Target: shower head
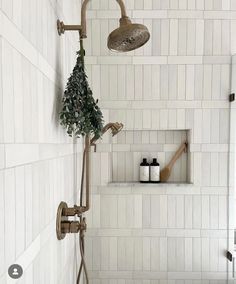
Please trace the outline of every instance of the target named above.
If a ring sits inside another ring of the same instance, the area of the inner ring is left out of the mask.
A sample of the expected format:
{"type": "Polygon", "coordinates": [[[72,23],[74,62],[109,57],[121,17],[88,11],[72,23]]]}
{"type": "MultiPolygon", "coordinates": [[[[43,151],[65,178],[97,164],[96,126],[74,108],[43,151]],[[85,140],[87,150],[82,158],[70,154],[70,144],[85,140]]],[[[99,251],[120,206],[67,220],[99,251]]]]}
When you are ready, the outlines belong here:
{"type": "Polygon", "coordinates": [[[112,136],[114,136],[118,134],[123,128],[124,125],[121,123],[115,122],[117,123],[112,123],[111,127],[110,127],[112,134],[112,136]]]}
{"type": "Polygon", "coordinates": [[[146,26],[139,24],[132,23],[128,17],[126,16],[122,16],[120,20],[120,27],[111,32],[108,38],[108,40],[107,45],[110,50],[120,52],[125,52],[134,50],[142,46],[149,40],[150,36],[150,34],[146,26]]]}
{"type": "MultiPolygon", "coordinates": [[[[139,24],[133,24],[127,15],[125,5],[123,0],[116,0],[116,1],[120,7],[121,13],[120,23],[120,27],[111,32],[108,38],[107,46],[111,51],[125,52],[134,50],[144,45],[150,38],[150,34],[146,26],[139,24]]],[[[59,35],[64,34],[64,32],[69,30],[78,31],[80,35],[80,39],[87,38],[86,15],[86,11],[89,0],[82,0],[81,15],[81,25],[66,25],[58,19],[57,23],[57,27],[59,35]]]]}
{"type": "MultiPolygon", "coordinates": [[[[115,122],[117,123],[109,123],[103,127],[102,131],[102,135],[106,133],[110,128],[111,130],[112,136],[118,135],[117,134],[123,129],[124,125],[121,123],[115,122]]],[[[91,145],[95,145],[95,143],[97,140],[97,138],[93,137],[90,142],[91,145]]]]}

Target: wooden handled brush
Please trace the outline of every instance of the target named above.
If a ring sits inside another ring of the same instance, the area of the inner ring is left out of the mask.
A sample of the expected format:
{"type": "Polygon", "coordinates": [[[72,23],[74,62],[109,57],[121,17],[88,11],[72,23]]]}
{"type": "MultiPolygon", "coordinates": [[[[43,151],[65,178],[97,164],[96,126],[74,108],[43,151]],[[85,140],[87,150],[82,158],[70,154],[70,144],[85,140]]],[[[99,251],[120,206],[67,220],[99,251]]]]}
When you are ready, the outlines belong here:
{"type": "Polygon", "coordinates": [[[166,182],[169,178],[173,167],[175,163],[182,154],[182,153],[187,151],[187,142],[184,142],[179,148],[176,152],[172,159],[171,160],[165,168],[161,170],[160,174],[160,178],[161,182],[166,182]]]}

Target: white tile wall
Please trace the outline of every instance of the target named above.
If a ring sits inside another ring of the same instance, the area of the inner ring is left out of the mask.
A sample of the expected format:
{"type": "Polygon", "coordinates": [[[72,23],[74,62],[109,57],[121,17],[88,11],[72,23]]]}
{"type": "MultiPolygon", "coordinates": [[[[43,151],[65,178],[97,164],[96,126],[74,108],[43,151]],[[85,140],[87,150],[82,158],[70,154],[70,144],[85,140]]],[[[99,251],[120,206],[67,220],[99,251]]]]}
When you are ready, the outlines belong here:
{"type": "Polygon", "coordinates": [[[80,5],[77,0],[72,2],[44,0],[40,1],[4,1],[0,3],[0,15],[2,26],[0,33],[1,59],[0,124],[0,222],[2,230],[0,240],[0,284],[11,283],[7,274],[8,266],[14,263],[19,263],[24,268],[24,276],[16,283],[49,283],[75,283],[75,276],[77,269],[75,265],[75,240],[73,236],[62,242],[57,241],[55,231],[55,220],[57,207],[60,201],[64,200],[73,204],[76,198],[76,188],[74,172],[74,157],[78,156],[78,171],[79,167],[81,146],[74,146],[72,140],[68,139],[63,129],[59,126],[58,113],[65,83],[75,63],[75,53],[78,48],[78,38],[74,33],[69,33],[59,39],[56,28],[56,22],[57,18],[71,23],[80,21],[78,14],[73,11],[79,11],[80,5]]]}
{"type": "MultiPolygon", "coordinates": [[[[166,147],[173,142],[166,142],[160,133],[164,130],[178,130],[191,129],[191,160],[188,165],[194,184],[186,187],[173,185],[165,186],[139,186],[133,183],[105,185],[112,179],[107,170],[101,186],[98,181],[94,182],[93,197],[101,202],[100,210],[94,206],[90,215],[96,216],[96,226],[93,226],[93,217],[90,221],[91,227],[88,231],[87,256],[92,283],[179,284],[208,284],[212,283],[222,284],[227,282],[227,264],[223,251],[227,249],[227,181],[229,129],[229,108],[228,97],[230,90],[231,66],[231,55],[236,52],[235,31],[235,14],[236,6],[234,0],[170,0],[140,1],[126,0],[128,13],[134,21],[146,24],[151,31],[151,39],[147,46],[126,54],[112,54],[105,46],[106,38],[110,31],[118,25],[118,6],[110,8],[107,1],[94,0],[89,16],[89,21],[96,31],[96,37],[92,37],[92,31],[88,28],[89,38],[87,63],[96,68],[100,83],[96,78],[92,78],[100,95],[100,105],[109,114],[106,121],[122,121],[125,125],[125,132],[113,138],[113,180],[127,180],[133,175],[132,181],[139,178],[133,167],[139,163],[142,155],[130,151],[137,141],[154,148],[157,141],[166,147]],[[91,262],[96,254],[96,266],[91,262]],[[124,137],[129,141],[124,144],[124,137]],[[95,248],[89,245],[96,243],[95,248]],[[100,32],[100,40],[96,39],[100,32]]],[[[96,155],[100,155],[107,151],[103,145],[96,155]]],[[[107,164],[109,160],[102,159],[101,163],[107,164]]],[[[100,164],[98,158],[96,164],[98,169],[100,164]]]]}

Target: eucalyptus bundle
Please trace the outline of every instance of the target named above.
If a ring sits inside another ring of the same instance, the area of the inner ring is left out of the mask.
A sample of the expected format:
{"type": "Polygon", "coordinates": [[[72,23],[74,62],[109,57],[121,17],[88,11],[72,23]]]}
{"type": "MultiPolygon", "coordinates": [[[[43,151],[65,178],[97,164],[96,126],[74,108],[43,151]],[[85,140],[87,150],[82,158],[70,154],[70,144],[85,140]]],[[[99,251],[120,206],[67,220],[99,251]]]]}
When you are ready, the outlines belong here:
{"type": "Polygon", "coordinates": [[[67,132],[69,136],[79,137],[88,134],[92,134],[98,139],[101,135],[101,131],[103,127],[103,116],[101,111],[98,105],[98,100],[95,101],[93,95],[92,91],[89,86],[84,68],[83,58],[78,51],[77,55],[78,55],[76,64],[70,77],[68,80],[66,88],[62,102],[62,109],[60,113],[60,123],[65,127],[67,132]]]}

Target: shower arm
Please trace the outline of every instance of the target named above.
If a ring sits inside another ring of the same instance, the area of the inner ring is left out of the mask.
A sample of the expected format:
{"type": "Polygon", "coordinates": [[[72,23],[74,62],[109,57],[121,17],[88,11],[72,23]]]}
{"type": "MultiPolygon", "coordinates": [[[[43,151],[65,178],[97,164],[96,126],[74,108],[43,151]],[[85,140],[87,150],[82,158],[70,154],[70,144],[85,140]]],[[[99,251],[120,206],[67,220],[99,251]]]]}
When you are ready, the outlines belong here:
{"type": "MultiPolygon", "coordinates": [[[[65,33],[65,31],[79,31],[81,39],[87,38],[87,26],[86,21],[87,23],[86,16],[87,5],[90,0],[84,0],[82,4],[81,11],[81,25],[65,25],[63,21],[57,20],[57,26],[58,34],[61,35],[65,33]]],[[[127,15],[125,5],[123,1],[124,0],[117,0],[115,1],[119,4],[121,12],[121,17],[120,24],[126,23],[130,21],[127,15]]]]}

